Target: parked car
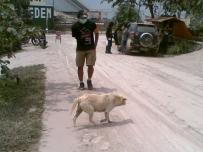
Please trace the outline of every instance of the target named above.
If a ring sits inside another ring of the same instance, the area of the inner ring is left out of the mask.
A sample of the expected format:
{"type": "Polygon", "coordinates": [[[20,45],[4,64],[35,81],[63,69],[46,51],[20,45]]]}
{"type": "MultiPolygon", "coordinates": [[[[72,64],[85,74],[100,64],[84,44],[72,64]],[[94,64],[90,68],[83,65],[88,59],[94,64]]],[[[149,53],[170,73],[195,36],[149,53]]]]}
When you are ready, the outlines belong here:
{"type": "Polygon", "coordinates": [[[139,23],[133,22],[135,23],[130,23],[130,25],[128,29],[128,37],[126,49],[126,53],[133,52],[148,52],[154,54],[152,55],[157,55],[159,49],[160,41],[160,37],[157,28],[154,24],[150,23],[139,23]]]}

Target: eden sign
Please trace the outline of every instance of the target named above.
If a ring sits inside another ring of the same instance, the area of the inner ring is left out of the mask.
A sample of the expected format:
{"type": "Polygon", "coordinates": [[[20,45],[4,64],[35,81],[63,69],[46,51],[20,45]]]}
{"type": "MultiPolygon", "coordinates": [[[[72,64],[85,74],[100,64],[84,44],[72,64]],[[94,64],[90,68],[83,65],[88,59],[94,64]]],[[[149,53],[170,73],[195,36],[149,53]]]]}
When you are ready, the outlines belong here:
{"type": "Polygon", "coordinates": [[[33,19],[49,19],[53,18],[53,7],[49,6],[30,6],[29,11],[30,9],[31,16],[32,14],[33,19]]]}

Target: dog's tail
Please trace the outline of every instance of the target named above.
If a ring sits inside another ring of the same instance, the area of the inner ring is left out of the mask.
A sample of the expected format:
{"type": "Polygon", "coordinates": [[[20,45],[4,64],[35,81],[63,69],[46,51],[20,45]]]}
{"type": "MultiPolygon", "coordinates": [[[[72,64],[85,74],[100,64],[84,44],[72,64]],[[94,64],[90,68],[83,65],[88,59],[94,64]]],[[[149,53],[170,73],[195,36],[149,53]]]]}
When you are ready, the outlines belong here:
{"type": "Polygon", "coordinates": [[[76,98],[73,103],[71,111],[71,115],[72,114],[74,110],[78,105],[80,101],[80,99],[78,98],[76,98]]]}

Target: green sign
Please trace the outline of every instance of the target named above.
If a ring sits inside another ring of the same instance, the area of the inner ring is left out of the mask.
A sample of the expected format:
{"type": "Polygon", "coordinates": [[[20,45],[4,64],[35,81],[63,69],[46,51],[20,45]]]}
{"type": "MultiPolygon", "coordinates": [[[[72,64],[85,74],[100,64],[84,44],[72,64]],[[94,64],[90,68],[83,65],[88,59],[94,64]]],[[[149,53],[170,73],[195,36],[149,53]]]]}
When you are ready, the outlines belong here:
{"type": "Polygon", "coordinates": [[[53,27],[53,7],[51,6],[30,6],[29,9],[33,19],[33,23],[34,25],[42,27],[44,29],[49,28],[47,29],[52,29],[53,27]]]}

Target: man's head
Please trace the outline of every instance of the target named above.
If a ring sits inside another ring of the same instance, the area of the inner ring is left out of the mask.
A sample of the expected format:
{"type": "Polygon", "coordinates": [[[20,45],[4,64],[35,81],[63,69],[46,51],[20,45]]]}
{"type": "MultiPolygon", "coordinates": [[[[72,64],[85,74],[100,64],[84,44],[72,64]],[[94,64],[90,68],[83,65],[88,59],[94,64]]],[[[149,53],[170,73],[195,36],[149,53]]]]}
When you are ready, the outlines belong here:
{"type": "Polygon", "coordinates": [[[112,22],[110,22],[109,25],[109,27],[113,27],[114,23],[112,22]]]}
{"type": "Polygon", "coordinates": [[[80,23],[84,24],[85,23],[86,23],[88,17],[87,13],[83,10],[80,10],[77,15],[77,17],[80,23]]]}

